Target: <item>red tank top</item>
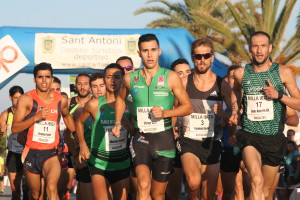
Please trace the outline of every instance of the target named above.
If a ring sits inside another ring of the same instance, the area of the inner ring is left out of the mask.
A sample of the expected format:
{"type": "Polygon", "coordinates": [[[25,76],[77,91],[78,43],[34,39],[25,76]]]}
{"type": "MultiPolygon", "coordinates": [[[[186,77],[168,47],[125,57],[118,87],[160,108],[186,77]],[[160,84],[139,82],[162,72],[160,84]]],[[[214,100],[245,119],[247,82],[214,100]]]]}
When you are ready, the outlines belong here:
{"type": "Polygon", "coordinates": [[[28,92],[31,96],[33,101],[33,106],[29,114],[25,118],[29,118],[33,116],[38,113],[41,108],[46,107],[48,108],[49,113],[47,118],[36,122],[36,123],[29,127],[27,131],[27,139],[26,146],[31,149],[45,150],[50,149],[56,148],[59,143],[59,123],[61,115],[61,100],[62,98],[60,94],[54,91],[54,100],[51,104],[47,104],[42,101],[38,96],[36,90],[32,90],[28,92]]]}

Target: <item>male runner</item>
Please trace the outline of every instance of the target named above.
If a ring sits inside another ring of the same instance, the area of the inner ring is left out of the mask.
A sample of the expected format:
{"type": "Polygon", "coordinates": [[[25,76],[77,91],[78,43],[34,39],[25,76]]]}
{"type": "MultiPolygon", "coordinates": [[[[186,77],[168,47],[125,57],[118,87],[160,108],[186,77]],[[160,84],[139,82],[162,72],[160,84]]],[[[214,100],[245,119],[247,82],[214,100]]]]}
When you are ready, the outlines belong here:
{"type": "Polygon", "coordinates": [[[214,47],[211,40],[207,38],[201,38],[192,43],[191,55],[195,67],[193,73],[182,79],[184,87],[185,87],[195,112],[190,115],[184,116],[182,124],[183,137],[179,138],[177,146],[181,159],[183,170],[186,177],[188,188],[189,189],[188,196],[189,199],[197,199],[200,184],[202,183],[201,199],[213,199],[217,184],[220,165],[220,155],[222,150],[222,146],[220,140],[222,136],[222,130],[220,125],[221,119],[220,113],[214,113],[214,107],[221,107],[216,109],[218,112],[222,107],[222,101],[225,100],[226,105],[230,108],[230,97],[231,89],[228,83],[211,71],[211,65],[214,59],[214,47]]]}
{"type": "Polygon", "coordinates": [[[12,133],[17,133],[24,131],[27,136],[26,144],[23,152],[25,159],[23,165],[24,166],[26,179],[30,189],[32,199],[38,199],[40,194],[40,180],[42,175],[45,178],[47,195],[50,200],[54,199],[54,200],[58,199],[57,190],[57,184],[60,174],[60,164],[57,155],[57,146],[59,143],[59,123],[61,115],[70,131],[75,131],[74,122],[68,111],[67,99],[64,98],[58,93],[50,91],[50,86],[53,80],[52,76],[53,72],[51,65],[47,63],[40,63],[34,67],[34,81],[36,85],[36,89],[30,91],[20,97],[15,112],[12,128],[12,133]]]}
{"type": "MultiPolygon", "coordinates": [[[[130,165],[129,150],[127,145],[128,131],[122,127],[122,136],[119,138],[114,137],[111,133],[111,129],[114,125],[114,117],[115,109],[114,111],[115,98],[119,92],[122,82],[122,78],[125,74],[123,69],[119,64],[112,63],[104,69],[105,78],[104,79],[107,90],[105,96],[95,98],[87,103],[76,124],[76,130],[80,143],[80,153],[79,157],[89,161],[89,166],[92,180],[94,195],[94,199],[104,200],[105,199],[110,199],[108,189],[110,185],[112,189],[112,194],[114,199],[127,199],[127,194],[129,185],[130,165]],[[84,123],[90,116],[94,119],[90,151],[84,138],[85,133],[83,129],[84,123]]],[[[122,120],[127,120],[127,123],[123,125],[133,132],[133,128],[127,117],[122,120]]],[[[128,108],[124,115],[128,117],[129,113],[128,108]]]]}
{"type": "MultiPolygon", "coordinates": [[[[69,152],[70,152],[74,160],[75,166],[74,166],[76,173],[76,179],[78,182],[76,194],[77,199],[81,199],[81,200],[85,199],[87,200],[92,199],[92,190],[91,179],[88,167],[85,163],[80,164],[78,159],[79,147],[78,139],[77,134],[71,135],[67,132],[65,135],[67,144],[69,148],[69,152]]],[[[92,97],[90,94],[91,89],[90,84],[90,76],[85,73],[81,73],[77,75],[75,82],[75,87],[78,95],[69,99],[69,110],[75,121],[77,120],[80,114],[83,110],[85,103],[89,101],[92,97]]],[[[87,120],[85,124],[85,132],[91,133],[92,120],[87,120]]],[[[87,145],[90,145],[90,139],[90,134],[86,134],[87,145]]],[[[70,165],[69,168],[73,168],[70,165]]]]}
{"type": "Polygon", "coordinates": [[[116,61],[116,63],[120,65],[125,71],[125,74],[129,73],[134,71],[135,69],[133,65],[133,62],[131,58],[127,56],[123,56],[119,57],[116,61]]]}
{"type": "Polygon", "coordinates": [[[153,34],[145,34],[140,37],[138,43],[139,49],[138,53],[142,60],[143,68],[134,72],[125,75],[120,93],[116,100],[115,117],[115,125],[112,132],[116,137],[120,137],[120,131],[121,127],[120,122],[125,110],[125,101],[129,93],[133,96],[133,109],[135,133],[131,141],[130,149],[137,178],[137,199],[164,199],[165,191],[172,168],[173,160],[175,156],[175,148],[174,139],[171,122],[171,117],[183,116],[191,113],[192,109],[186,93],[179,77],[175,72],[160,67],[158,61],[161,51],[157,37],[153,34]],[[180,106],[173,108],[174,102],[174,96],[178,99],[180,106]]]}
{"type": "Polygon", "coordinates": [[[269,35],[261,31],[251,34],[249,49],[252,59],[252,63],[243,68],[235,69],[234,78],[234,83],[232,95],[232,114],[229,121],[231,125],[236,125],[238,121],[238,114],[240,103],[239,99],[242,95],[243,103],[242,129],[237,135],[237,144],[242,150],[243,159],[251,178],[251,199],[272,199],[271,190],[277,171],[285,153],[286,141],[283,133],[285,114],[285,105],[289,106],[294,109],[299,109],[300,103],[300,92],[297,86],[294,74],[291,69],[286,66],[280,66],[270,60],[270,54],[272,50],[272,46],[269,35]],[[287,89],[291,97],[284,94],[285,88],[287,89]]]}
{"type": "MultiPolygon", "coordinates": [[[[11,129],[12,124],[14,115],[17,105],[18,100],[24,93],[22,87],[18,86],[12,86],[9,91],[9,97],[13,105],[1,113],[0,120],[1,133],[6,133],[7,140],[7,144],[8,152],[6,160],[6,166],[8,171],[8,175],[11,187],[12,196],[12,200],[19,200],[21,195],[21,183],[23,172],[23,166],[21,160],[21,155],[23,150],[23,146],[17,142],[17,138],[18,134],[12,134],[11,129]]],[[[24,194],[25,198],[28,194],[24,194]]]]}
{"type": "Polygon", "coordinates": [[[90,84],[91,92],[94,98],[97,98],[101,96],[104,96],[106,92],[106,87],[104,81],[104,74],[99,72],[95,72],[91,74],[90,80],[90,84]]]}
{"type": "MultiPolygon", "coordinates": [[[[183,172],[180,157],[177,149],[176,154],[175,161],[173,167],[173,171],[170,177],[166,190],[166,199],[169,200],[178,200],[180,196],[182,187],[182,182],[183,172]]],[[[176,72],[180,78],[182,78],[190,74],[191,72],[191,68],[187,60],[182,58],[180,58],[171,63],[171,70],[176,72]]],[[[175,138],[178,137],[181,133],[181,128],[182,117],[178,117],[177,120],[175,127],[178,130],[174,130],[175,134],[175,138]]]]}
{"type": "Polygon", "coordinates": [[[191,68],[187,60],[182,58],[180,58],[176,60],[171,64],[171,68],[170,69],[174,71],[178,74],[180,78],[182,78],[190,74],[191,72],[191,68]]]}

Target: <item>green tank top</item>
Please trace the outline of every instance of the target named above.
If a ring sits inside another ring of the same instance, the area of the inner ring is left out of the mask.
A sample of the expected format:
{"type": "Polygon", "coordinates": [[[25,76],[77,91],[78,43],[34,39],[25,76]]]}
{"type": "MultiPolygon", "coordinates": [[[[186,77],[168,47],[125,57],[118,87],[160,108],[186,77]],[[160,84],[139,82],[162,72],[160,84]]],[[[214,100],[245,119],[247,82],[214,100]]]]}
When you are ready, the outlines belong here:
{"type": "Polygon", "coordinates": [[[282,132],[284,130],[285,112],[286,111],[285,104],[277,100],[267,99],[262,89],[263,87],[268,86],[267,79],[269,79],[277,91],[281,91],[284,92],[284,87],[281,80],[279,72],[279,66],[277,63],[273,63],[269,70],[262,72],[254,72],[252,66],[247,64],[245,68],[242,83],[242,88],[244,92],[243,97],[243,104],[244,108],[242,118],[242,126],[243,130],[252,133],[257,133],[265,135],[275,135],[282,132]]]}
{"type": "MultiPolygon", "coordinates": [[[[153,116],[151,119],[151,113],[150,111],[153,106],[157,106],[162,107],[163,110],[169,110],[173,108],[174,100],[174,96],[171,92],[169,88],[168,81],[168,76],[171,70],[160,67],[155,75],[152,79],[150,86],[147,86],[145,78],[142,75],[140,70],[137,70],[131,73],[130,74],[130,94],[132,95],[133,103],[134,127],[142,129],[142,123],[146,124],[148,123],[152,123],[152,127],[156,126],[156,122],[153,122],[153,116]],[[143,114],[144,113],[149,115],[149,121],[144,121],[139,123],[137,119],[141,120],[140,119],[143,114]]],[[[154,129],[154,131],[149,130],[149,131],[154,133],[166,130],[172,128],[171,122],[171,118],[164,118],[163,121],[157,122],[161,127],[163,122],[163,130],[160,129],[154,129]],[[160,130],[156,132],[155,130],[160,130]]]]}
{"type": "MultiPolygon", "coordinates": [[[[109,107],[104,96],[98,97],[98,112],[92,127],[91,144],[91,154],[89,162],[96,167],[103,170],[110,171],[114,171],[129,168],[130,164],[129,150],[127,144],[128,135],[128,131],[122,126],[121,133],[121,137],[119,138],[114,137],[111,133],[111,129],[113,128],[115,121],[115,110],[109,107]]],[[[127,105],[124,115],[129,118],[129,111],[127,105]]]]}

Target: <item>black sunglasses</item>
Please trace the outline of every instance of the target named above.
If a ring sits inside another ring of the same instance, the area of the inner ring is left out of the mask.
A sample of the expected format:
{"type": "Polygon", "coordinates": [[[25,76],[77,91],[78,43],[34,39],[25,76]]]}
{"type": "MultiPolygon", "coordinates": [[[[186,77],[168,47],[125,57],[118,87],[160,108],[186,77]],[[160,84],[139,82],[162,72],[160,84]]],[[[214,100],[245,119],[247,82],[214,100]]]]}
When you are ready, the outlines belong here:
{"type": "Polygon", "coordinates": [[[193,57],[198,60],[201,60],[203,56],[205,58],[203,59],[208,59],[214,54],[212,53],[207,53],[203,54],[194,54],[193,57]]]}

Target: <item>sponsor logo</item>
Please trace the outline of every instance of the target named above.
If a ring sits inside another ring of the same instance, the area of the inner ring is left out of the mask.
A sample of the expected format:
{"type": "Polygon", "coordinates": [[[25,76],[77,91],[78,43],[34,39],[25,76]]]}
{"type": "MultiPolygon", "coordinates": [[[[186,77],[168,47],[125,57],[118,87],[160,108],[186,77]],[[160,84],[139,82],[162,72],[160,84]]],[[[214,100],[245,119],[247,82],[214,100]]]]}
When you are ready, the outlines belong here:
{"type": "Polygon", "coordinates": [[[160,86],[164,86],[164,76],[159,76],[158,79],[158,84],[156,85],[160,86]]]}
{"type": "Polygon", "coordinates": [[[43,47],[42,48],[44,53],[52,54],[54,52],[55,46],[55,38],[52,38],[48,36],[43,38],[42,39],[42,43],[43,47]]]}
{"type": "Polygon", "coordinates": [[[134,83],[136,83],[140,80],[139,79],[138,75],[135,75],[134,79],[134,83]]]}
{"type": "Polygon", "coordinates": [[[133,38],[128,38],[130,39],[126,40],[125,45],[126,43],[126,52],[129,54],[136,54],[137,52],[137,40],[133,38]]]}
{"type": "Polygon", "coordinates": [[[218,96],[217,92],[215,91],[214,91],[209,95],[212,96],[218,96]]]}

